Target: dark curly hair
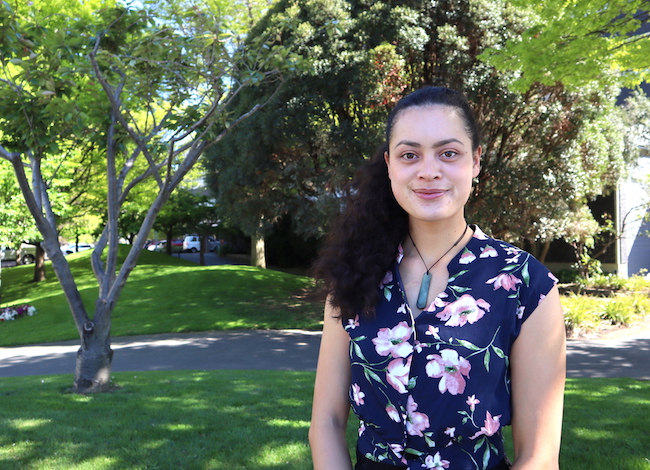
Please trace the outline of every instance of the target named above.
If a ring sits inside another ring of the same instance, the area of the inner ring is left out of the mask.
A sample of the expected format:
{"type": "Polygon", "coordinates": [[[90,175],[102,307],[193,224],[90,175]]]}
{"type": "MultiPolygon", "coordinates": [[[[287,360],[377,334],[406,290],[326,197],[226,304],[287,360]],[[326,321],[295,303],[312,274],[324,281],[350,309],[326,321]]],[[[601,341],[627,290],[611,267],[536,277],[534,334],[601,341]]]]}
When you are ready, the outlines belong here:
{"type": "Polygon", "coordinates": [[[389,115],[386,127],[386,142],[378,148],[374,156],[359,169],[344,194],[344,208],[334,222],[328,237],[313,268],[313,275],[320,280],[332,306],[339,309],[341,320],[354,319],[355,315],[372,316],[380,293],[379,286],[386,273],[394,263],[398,254],[398,247],[408,232],[408,215],[397,202],[393,195],[384,156],[388,147],[395,121],[401,112],[409,108],[439,105],[451,107],[457,110],[472,141],[473,151],[479,147],[480,133],[471,107],[460,93],[443,87],[424,87],[402,98],[389,115]]]}

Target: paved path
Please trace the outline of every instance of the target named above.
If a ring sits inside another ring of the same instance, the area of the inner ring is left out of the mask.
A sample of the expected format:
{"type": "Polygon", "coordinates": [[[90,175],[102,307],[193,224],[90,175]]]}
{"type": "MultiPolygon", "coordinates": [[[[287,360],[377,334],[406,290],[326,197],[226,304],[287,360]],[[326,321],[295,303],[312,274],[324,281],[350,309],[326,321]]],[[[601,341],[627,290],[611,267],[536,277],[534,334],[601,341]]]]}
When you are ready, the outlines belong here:
{"type": "MultiPolygon", "coordinates": [[[[234,331],[125,337],[113,339],[112,346],[115,352],[112,371],[243,369],[250,370],[292,370],[315,371],[321,333],[295,330],[265,331],[234,331]]],[[[621,338],[601,340],[568,341],[568,377],[625,377],[650,380],[650,330],[644,330],[621,338]]],[[[8,348],[0,348],[0,377],[74,373],[76,352],[79,346],[78,340],[58,343],[8,348]]]]}

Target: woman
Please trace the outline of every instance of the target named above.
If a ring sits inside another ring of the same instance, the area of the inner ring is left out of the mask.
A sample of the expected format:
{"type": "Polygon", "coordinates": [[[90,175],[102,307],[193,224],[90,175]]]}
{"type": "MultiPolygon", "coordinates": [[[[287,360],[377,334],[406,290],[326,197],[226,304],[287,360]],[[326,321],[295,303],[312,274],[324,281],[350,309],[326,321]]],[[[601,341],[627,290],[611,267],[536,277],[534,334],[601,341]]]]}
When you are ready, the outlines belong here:
{"type": "Polygon", "coordinates": [[[514,447],[514,469],[558,469],[565,369],[564,325],[555,278],[536,259],[511,245],[486,236],[477,226],[468,226],[463,212],[475,177],[479,175],[481,151],[477,126],[469,105],[460,94],[442,87],[426,87],[402,98],[388,118],[385,147],[357,174],[347,203],[314,269],[328,291],[315,387],[310,440],[315,470],[352,470],[345,434],[350,405],[361,421],[357,446],[357,470],[409,468],[416,469],[486,470],[508,468],[510,464],[503,449],[502,426],[512,424],[514,447]]]}

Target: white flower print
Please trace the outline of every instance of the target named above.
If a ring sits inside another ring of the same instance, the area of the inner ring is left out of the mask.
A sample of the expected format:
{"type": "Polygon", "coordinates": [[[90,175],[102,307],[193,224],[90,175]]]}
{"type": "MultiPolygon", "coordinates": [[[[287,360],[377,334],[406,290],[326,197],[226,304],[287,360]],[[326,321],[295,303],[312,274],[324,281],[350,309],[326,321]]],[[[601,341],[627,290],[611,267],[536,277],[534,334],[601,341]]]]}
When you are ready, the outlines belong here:
{"type": "Polygon", "coordinates": [[[412,357],[409,357],[406,362],[402,359],[395,359],[388,364],[386,375],[386,379],[391,386],[401,394],[406,393],[406,387],[408,386],[411,361],[412,357]]]}
{"type": "Polygon", "coordinates": [[[476,258],[476,257],[471,251],[466,248],[465,248],[460,258],[459,259],[459,264],[464,264],[464,265],[472,263],[476,258]]]}
{"type": "Polygon", "coordinates": [[[436,378],[441,378],[438,387],[441,394],[448,390],[451,395],[457,395],[464,392],[466,384],[465,377],[469,377],[471,366],[470,362],[466,359],[458,355],[457,351],[450,349],[443,349],[440,355],[431,355],[427,356],[428,363],[425,367],[426,372],[429,377],[436,378]]]}
{"type": "Polygon", "coordinates": [[[425,459],[425,463],[421,466],[426,469],[443,470],[449,468],[450,462],[446,460],[442,460],[439,451],[434,456],[428,455],[425,459]]]}
{"type": "Polygon", "coordinates": [[[408,435],[423,437],[423,431],[429,427],[429,419],[427,415],[423,413],[417,412],[418,404],[414,401],[413,397],[409,395],[407,402],[407,418],[406,427],[408,435]]]}
{"type": "Polygon", "coordinates": [[[405,358],[411,354],[413,350],[413,346],[408,341],[412,334],[412,329],[404,320],[392,328],[381,328],[378,332],[376,338],[372,339],[374,345],[377,353],[382,356],[386,356],[390,355],[393,357],[405,358]]]}
{"type": "Polygon", "coordinates": [[[475,299],[468,294],[464,294],[457,300],[446,305],[444,309],[435,316],[446,322],[444,326],[462,326],[468,323],[473,324],[482,318],[490,309],[490,304],[482,299],[475,299]]]}
{"type": "Polygon", "coordinates": [[[360,386],[356,383],[352,385],[352,391],[353,399],[357,406],[363,405],[364,404],[364,400],[362,399],[366,396],[365,395],[361,390],[360,386]]]}
{"type": "Polygon", "coordinates": [[[481,258],[498,257],[498,252],[492,247],[488,245],[487,245],[481,249],[481,254],[478,256],[481,258]]]}

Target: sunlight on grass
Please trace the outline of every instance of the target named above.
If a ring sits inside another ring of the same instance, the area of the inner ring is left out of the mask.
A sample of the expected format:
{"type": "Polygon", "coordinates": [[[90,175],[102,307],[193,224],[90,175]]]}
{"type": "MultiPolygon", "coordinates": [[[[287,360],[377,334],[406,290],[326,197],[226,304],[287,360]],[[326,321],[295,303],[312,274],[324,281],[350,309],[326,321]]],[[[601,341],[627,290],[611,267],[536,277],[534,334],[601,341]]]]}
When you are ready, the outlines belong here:
{"type": "Polygon", "coordinates": [[[50,420],[42,419],[17,419],[13,420],[9,420],[7,424],[17,430],[24,430],[33,429],[44,425],[49,424],[50,420]]]}
{"type": "Polygon", "coordinates": [[[293,420],[275,419],[267,421],[267,424],[271,426],[287,427],[296,428],[301,428],[308,429],[310,425],[310,421],[293,420]]]}
{"type": "Polygon", "coordinates": [[[261,455],[256,459],[257,465],[272,466],[277,466],[277,468],[294,468],[290,466],[291,460],[304,458],[305,454],[309,452],[305,443],[291,443],[278,446],[264,446],[259,453],[261,455]]]}
{"type": "Polygon", "coordinates": [[[574,427],[570,431],[581,438],[597,441],[600,440],[613,438],[616,434],[616,430],[612,430],[596,429],[582,428],[574,427]]]}
{"type": "MultiPolygon", "coordinates": [[[[322,301],[306,299],[305,293],[314,286],[314,281],[306,277],[240,265],[202,266],[164,254],[147,252],[142,254],[138,266],[134,269],[112,314],[112,337],[157,333],[210,331],[214,330],[299,328],[317,330],[321,328],[322,314],[322,301]]],[[[28,303],[37,307],[38,315],[1,324],[0,346],[8,346],[78,339],[78,334],[67,303],[50,265],[47,261],[46,266],[48,280],[35,284],[30,282],[33,275],[33,266],[22,266],[3,270],[3,305],[28,303]]],[[[81,296],[91,317],[98,290],[90,264],[90,252],[83,252],[69,259],[81,296]]]]}
{"type": "MultiPolygon", "coordinates": [[[[312,469],[307,438],[315,373],[311,372],[241,371],[174,371],[163,372],[113,373],[114,381],[122,387],[112,393],[97,395],[81,401],[75,396],[61,392],[71,382],[71,375],[0,379],[0,397],[10,397],[0,409],[0,469],[8,470],[138,470],[182,468],[214,470],[218,469],[307,470],[312,469]]],[[[649,470],[647,450],[650,446],[647,418],[650,414],[650,382],[627,379],[570,379],[567,383],[566,407],[561,455],[561,468],[572,470],[592,470],[598,468],[615,468],[619,470],[649,470]]],[[[352,415],[347,430],[348,444],[353,451],[358,421],[352,415]]],[[[510,441],[510,430],[506,429],[506,439],[510,441]]]]}

